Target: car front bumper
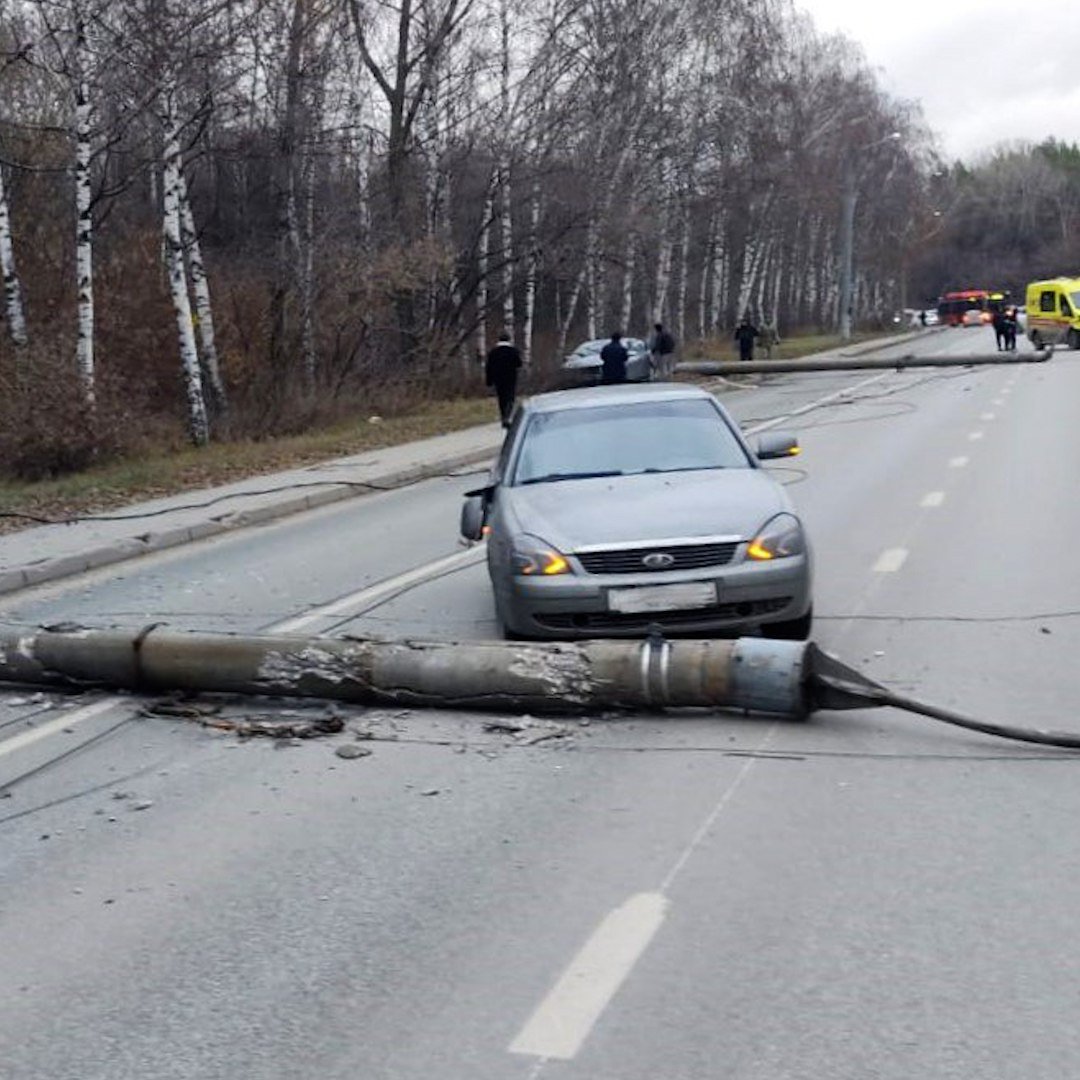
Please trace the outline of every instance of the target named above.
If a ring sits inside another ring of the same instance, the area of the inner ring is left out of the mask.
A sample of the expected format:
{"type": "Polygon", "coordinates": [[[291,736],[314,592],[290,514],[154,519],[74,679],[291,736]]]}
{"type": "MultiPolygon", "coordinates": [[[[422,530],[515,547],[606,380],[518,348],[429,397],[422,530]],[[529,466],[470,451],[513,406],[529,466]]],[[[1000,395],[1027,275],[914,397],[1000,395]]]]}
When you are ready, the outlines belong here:
{"type": "Polygon", "coordinates": [[[568,574],[545,578],[515,576],[504,582],[499,594],[500,615],[510,631],[527,636],[554,638],[609,636],[639,636],[655,625],[670,633],[736,634],[757,630],[769,624],[792,621],[805,615],[811,606],[811,575],[809,558],[804,555],[771,562],[743,561],[708,570],[636,574],[568,574]],[[675,607],[633,612],[617,611],[612,606],[612,590],[649,589],[677,584],[715,584],[717,600],[707,607],[675,607]]]}

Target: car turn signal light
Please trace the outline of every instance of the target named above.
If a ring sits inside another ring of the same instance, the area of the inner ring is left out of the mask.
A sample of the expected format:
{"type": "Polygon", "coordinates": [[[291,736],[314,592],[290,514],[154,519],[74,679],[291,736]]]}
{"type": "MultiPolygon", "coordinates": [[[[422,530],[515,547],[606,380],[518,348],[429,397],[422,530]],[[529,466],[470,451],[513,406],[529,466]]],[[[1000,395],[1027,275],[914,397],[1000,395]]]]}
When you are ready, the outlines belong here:
{"type": "Polygon", "coordinates": [[[546,576],[552,576],[567,573],[570,568],[564,557],[554,551],[538,552],[542,559],[538,564],[523,567],[522,573],[526,575],[539,574],[546,576]]]}

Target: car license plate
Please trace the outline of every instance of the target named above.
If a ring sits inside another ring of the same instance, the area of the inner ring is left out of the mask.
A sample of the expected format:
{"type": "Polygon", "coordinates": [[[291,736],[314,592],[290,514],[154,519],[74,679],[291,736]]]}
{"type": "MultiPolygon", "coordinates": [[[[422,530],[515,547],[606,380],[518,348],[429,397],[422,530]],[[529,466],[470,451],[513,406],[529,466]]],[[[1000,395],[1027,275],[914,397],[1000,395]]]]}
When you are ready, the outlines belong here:
{"type": "Polygon", "coordinates": [[[614,589],[608,590],[608,606],[611,611],[623,613],[636,613],[700,608],[713,606],[717,600],[716,584],[711,582],[690,582],[656,586],[614,589]]]}

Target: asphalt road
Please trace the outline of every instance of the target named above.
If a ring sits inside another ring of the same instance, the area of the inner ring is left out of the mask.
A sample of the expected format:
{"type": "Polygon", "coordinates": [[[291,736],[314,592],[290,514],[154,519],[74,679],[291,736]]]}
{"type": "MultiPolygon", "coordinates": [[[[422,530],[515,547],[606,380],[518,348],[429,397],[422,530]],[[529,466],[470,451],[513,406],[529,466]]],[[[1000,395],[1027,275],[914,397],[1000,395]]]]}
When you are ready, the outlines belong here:
{"type": "MultiPolygon", "coordinates": [[[[408,710],[344,710],[349,733],[295,744],[238,739],[186,717],[141,714],[131,698],[0,691],[0,812],[0,1076],[29,1080],[360,1078],[476,1080],[797,1080],[935,1077],[1062,1080],[1080,1063],[1074,924],[1080,876],[1080,762],[1072,755],[991,739],[889,710],[820,714],[807,723],[685,714],[536,723],[521,734],[485,731],[485,716],[408,710]],[[372,755],[346,761],[333,752],[358,730],[372,755]]],[[[816,640],[890,686],[979,716],[1074,730],[1080,594],[1067,546],[1080,527],[1080,354],[1061,352],[1045,365],[785,377],[723,392],[748,431],[765,424],[799,433],[805,453],[780,471],[808,525],[817,557],[816,640]]],[[[459,496],[476,477],[430,481],[2,599],[2,617],[137,626],[162,618],[177,627],[486,638],[496,629],[483,569],[456,545],[459,496]],[[427,581],[399,577],[424,566],[441,575],[427,581]]],[[[962,353],[994,346],[989,329],[930,334],[921,348],[962,353]]],[[[325,705],[222,702],[222,717],[323,713],[325,705]]]]}

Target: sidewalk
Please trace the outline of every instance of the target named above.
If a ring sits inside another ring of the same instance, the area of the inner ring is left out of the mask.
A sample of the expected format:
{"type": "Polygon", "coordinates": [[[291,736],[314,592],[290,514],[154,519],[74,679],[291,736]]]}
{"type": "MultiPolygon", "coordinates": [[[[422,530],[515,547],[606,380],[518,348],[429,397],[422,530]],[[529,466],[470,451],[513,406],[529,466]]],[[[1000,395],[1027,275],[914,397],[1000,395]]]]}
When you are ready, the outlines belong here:
{"type": "MultiPolygon", "coordinates": [[[[68,524],[38,526],[0,536],[0,595],[56,580],[257,523],[263,523],[381,489],[390,489],[492,460],[504,435],[497,422],[393,447],[388,447],[299,469],[258,476],[216,488],[190,491],[171,497],[136,504],[97,515],[98,520],[76,520],[68,524]]],[[[925,330],[854,346],[859,352],[896,346],[925,330]]],[[[822,358],[855,351],[849,347],[816,354],[822,358]]]]}
{"type": "Polygon", "coordinates": [[[298,469],[258,476],[216,488],[191,491],[102,513],[97,519],[39,526],[0,536],[0,595],[258,523],[266,522],[373,491],[390,489],[493,459],[504,434],[497,422],[393,447],[387,447],[298,469]]]}

